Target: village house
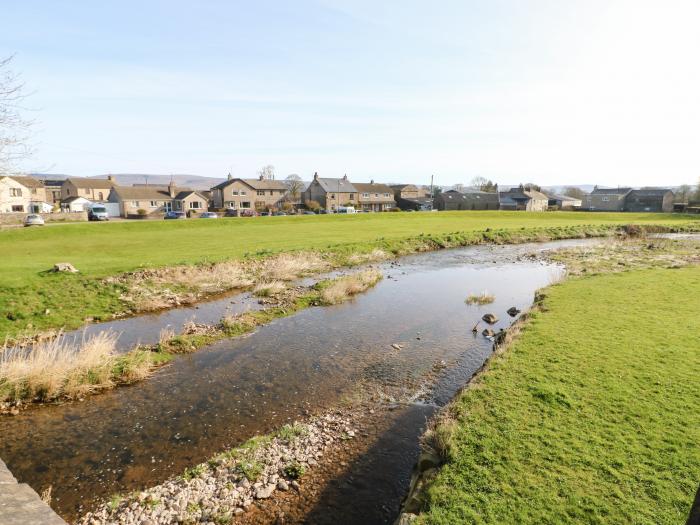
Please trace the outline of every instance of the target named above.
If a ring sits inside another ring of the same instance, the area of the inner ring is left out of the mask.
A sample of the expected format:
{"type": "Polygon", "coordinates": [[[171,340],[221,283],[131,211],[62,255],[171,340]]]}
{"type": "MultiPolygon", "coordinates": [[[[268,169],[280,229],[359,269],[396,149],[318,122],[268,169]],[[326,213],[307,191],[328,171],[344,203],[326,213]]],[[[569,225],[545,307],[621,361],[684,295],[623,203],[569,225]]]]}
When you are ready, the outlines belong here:
{"type": "Polygon", "coordinates": [[[634,190],[630,191],[625,197],[624,204],[624,211],[631,212],[673,212],[674,193],[670,189],[662,188],[645,188],[647,189],[634,190]]]}
{"type": "Polygon", "coordinates": [[[215,209],[222,209],[247,210],[251,209],[260,211],[265,210],[274,210],[280,208],[286,199],[288,191],[286,184],[281,181],[266,179],[262,177],[255,179],[249,179],[233,178],[230,173],[227,180],[211,188],[211,200],[215,209]]]}
{"type": "Polygon", "coordinates": [[[316,201],[324,208],[328,210],[335,210],[339,207],[344,206],[350,206],[357,207],[359,203],[357,195],[359,190],[348,180],[347,175],[341,178],[320,178],[316,172],[309,186],[302,195],[303,202],[307,203],[311,201],[316,201]]]}
{"type": "Polygon", "coordinates": [[[557,207],[562,210],[567,209],[576,209],[582,207],[582,200],[572,197],[564,195],[552,194],[548,194],[549,199],[548,206],[553,207],[557,207]]]}
{"type": "Polygon", "coordinates": [[[585,203],[585,207],[591,211],[623,211],[624,209],[626,196],[633,190],[629,187],[623,188],[600,188],[596,186],[592,192],[586,196],[585,203]]]}
{"type": "Polygon", "coordinates": [[[499,210],[499,197],[497,192],[484,192],[475,190],[471,191],[461,192],[454,190],[448,190],[437,195],[434,200],[434,204],[435,208],[442,211],[459,210],[499,210]]]}
{"type": "Polygon", "coordinates": [[[546,195],[533,189],[527,189],[520,185],[519,187],[513,188],[506,191],[499,192],[500,210],[526,211],[546,211],[548,207],[549,199],[546,195]]]}
{"type": "Polygon", "coordinates": [[[114,179],[110,174],[106,179],[96,178],[83,178],[71,177],[65,180],[61,186],[61,202],[71,197],[82,197],[92,202],[107,202],[110,192],[115,185],[114,179]]]}
{"type": "Polygon", "coordinates": [[[0,212],[43,213],[48,213],[52,211],[53,205],[47,201],[46,191],[43,184],[38,180],[32,177],[26,176],[2,176],[0,182],[0,212]]]}
{"type": "Polygon", "coordinates": [[[46,196],[47,202],[56,205],[60,204],[62,197],[61,198],[62,186],[65,180],[45,179],[40,179],[40,182],[44,185],[46,196]]]}
{"type": "Polygon", "coordinates": [[[401,210],[428,211],[432,210],[433,206],[433,199],[429,196],[429,192],[426,192],[424,188],[409,184],[389,185],[394,194],[394,199],[401,210]]]}
{"type": "Polygon", "coordinates": [[[373,179],[370,183],[354,183],[353,185],[357,191],[359,208],[363,210],[377,212],[386,211],[396,207],[396,203],[394,199],[394,194],[391,188],[387,185],[375,183],[373,179]]]}
{"type": "Polygon", "coordinates": [[[118,203],[120,216],[127,218],[134,218],[138,216],[160,216],[170,211],[182,211],[190,215],[203,212],[209,209],[207,198],[196,190],[177,188],[173,183],[167,186],[114,186],[110,192],[108,199],[110,203],[118,203]]]}

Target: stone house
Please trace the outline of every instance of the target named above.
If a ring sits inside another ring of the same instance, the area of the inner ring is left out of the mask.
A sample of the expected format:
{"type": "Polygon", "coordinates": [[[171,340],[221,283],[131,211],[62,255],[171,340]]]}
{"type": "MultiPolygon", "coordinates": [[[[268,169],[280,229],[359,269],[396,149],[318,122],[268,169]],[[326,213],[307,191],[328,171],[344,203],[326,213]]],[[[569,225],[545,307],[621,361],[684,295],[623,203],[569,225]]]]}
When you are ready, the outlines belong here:
{"type": "Polygon", "coordinates": [[[448,190],[437,195],[434,200],[434,204],[435,208],[442,211],[459,210],[499,210],[499,198],[498,193],[494,192],[470,191],[461,192],[454,190],[448,190]]]}
{"type": "Polygon", "coordinates": [[[396,184],[390,186],[394,194],[394,198],[398,203],[400,199],[417,199],[421,198],[426,197],[424,190],[415,185],[411,184],[396,184]]]}
{"type": "Polygon", "coordinates": [[[572,197],[564,195],[552,194],[548,194],[549,199],[548,204],[550,206],[555,206],[561,209],[576,209],[581,208],[582,204],[582,200],[572,197]]]}
{"type": "Polygon", "coordinates": [[[258,210],[271,209],[279,209],[287,198],[288,189],[285,183],[281,181],[271,180],[260,177],[256,179],[249,179],[233,178],[230,174],[227,180],[211,188],[211,200],[215,209],[230,209],[243,210],[254,209],[258,210]]]}
{"type": "Polygon", "coordinates": [[[396,203],[394,197],[394,193],[390,187],[386,185],[375,183],[373,179],[370,183],[354,183],[353,185],[357,191],[358,203],[360,209],[364,210],[377,212],[386,211],[396,207],[396,203]]]}
{"type": "Polygon", "coordinates": [[[19,182],[12,177],[6,176],[0,176],[0,213],[24,213],[28,212],[31,200],[30,195],[30,189],[19,182]]]}
{"type": "Polygon", "coordinates": [[[61,198],[62,186],[65,180],[45,179],[40,179],[40,182],[44,185],[46,196],[47,202],[54,204],[60,204],[62,197],[61,198]]]}
{"type": "Polygon", "coordinates": [[[504,191],[499,193],[499,207],[501,210],[524,211],[546,211],[548,207],[549,199],[547,195],[533,189],[528,190],[521,186],[504,191]]]}
{"type": "Polygon", "coordinates": [[[120,186],[114,186],[110,192],[108,201],[119,204],[120,216],[127,218],[139,216],[139,210],[145,210],[146,215],[160,216],[169,211],[182,211],[190,214],[208,211],[209,205],[207,198],[199,192],[191,189],[178,189],[172,183],[167,186],[134,186],[130,187],[120,186]]]}
{"type": "Polygon", "coordinates": [[[600,188],[596,186],[592,192],[586,196],[585,203],[585,208],[591,211],[624,211],[625,197],[633,190],[629,187],[623,188],[600,188]]]}
{"type": "Polygon", "coordinates": [[[320,178],[316,172],[312,181],[302,195],[302,200],[305,204],[310,201],[316,201],[324,208],[328,210],[335,210],[341,206],[350,206],[357,207],[359,204],[357,188],[348,180],[347,175],[341,178],[320,178]]]}
{"type": "Polygon", "coordinates": [[[111,175],[105,179],[97,178],[83,178],[71,177],[65,180],[61,186],[61,200],[63,201],[71,197],[83,197],[92,202],[107,202],[109,197],[110,192],[116,185],[111,175]]]}
{"type": "Polygon", "coordinates": [[[624,201],[624,211],[631,212],[673,212],[673,206],[674,194],[670,189],[662,188],[647,188],[649,189],[632,190],[626,194],[624,201]]]}

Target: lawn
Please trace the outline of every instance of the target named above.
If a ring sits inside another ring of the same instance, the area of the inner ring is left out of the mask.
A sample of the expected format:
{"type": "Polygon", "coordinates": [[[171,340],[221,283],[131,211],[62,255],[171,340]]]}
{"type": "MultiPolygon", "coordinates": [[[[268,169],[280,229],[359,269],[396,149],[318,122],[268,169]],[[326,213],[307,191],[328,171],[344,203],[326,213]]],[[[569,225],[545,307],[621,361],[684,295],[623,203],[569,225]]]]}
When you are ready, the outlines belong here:
{"type": "Polygon", "coordinates": [[[457,424],[452,426],[448,459],[427,494],[427,509],[418,522],[431,524],[488,523],[684,524],[700,480],[700,326],[700,266],[677,269],[648,269],[573,279],[549,288],[541,311],[535,313],[508,351],[493,359],[487,371],[454,402],[457,424]]]}
{"type": "Polygon", "coordinates": [[[104,285],[99,278],[144,267],[152,267],[240,258],[246,255],[304,249],[324,249],[346,245],[361,247],[425,234],[442,235],[452,232],[481,232],[487,229],[517,231],[536,229],[637,223],[641,224],[700,225],[700,220],[681,215],[565,212],[548,213],[487,212],[396,213],[331,216],[265,217],[243,219],[164,221],[142,221],[64,224],[37,228],[0,230],[0,338],[26,330],[34,330],[57,326],[76,327],[86,318],[102,318],[123,310],[118,289],[104,285]],[[57,262],[70,262],[80,270],[80,275],[57,275],[44,273],[57,262]]]}

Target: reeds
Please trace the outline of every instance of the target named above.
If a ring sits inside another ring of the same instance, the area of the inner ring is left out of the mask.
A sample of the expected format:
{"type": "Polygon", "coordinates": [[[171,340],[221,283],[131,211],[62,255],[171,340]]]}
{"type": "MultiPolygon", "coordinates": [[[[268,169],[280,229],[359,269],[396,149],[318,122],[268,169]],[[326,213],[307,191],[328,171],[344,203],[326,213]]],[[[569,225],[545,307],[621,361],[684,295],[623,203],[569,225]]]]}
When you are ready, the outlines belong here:
{"type": "Polygon", "coordinates": [[[321,289],[320,297],[323,304],[330,305],[339,304],[347,300],[351,297],[362,292],[375,285],[382,277],[381,272],[375,269],[369,269],[360,272],[337,278],[327,282],[321,289]]]}
{"type": "Polygon", "coordinates": [[[493,303],[495,299],[494,295],[490,294],[486,291],[479,294],[471,294],[465,299],[465,303],[469,305],[482,305],[489,304],[493,303]]]}
{"type": "Polygon", "coordinates": [[[282,292],[287,288],[284,282],[277,280],[272,281],[260,282],[253,288],[253,295],[260,297],[270,297],[278,294],[282,292]]]}

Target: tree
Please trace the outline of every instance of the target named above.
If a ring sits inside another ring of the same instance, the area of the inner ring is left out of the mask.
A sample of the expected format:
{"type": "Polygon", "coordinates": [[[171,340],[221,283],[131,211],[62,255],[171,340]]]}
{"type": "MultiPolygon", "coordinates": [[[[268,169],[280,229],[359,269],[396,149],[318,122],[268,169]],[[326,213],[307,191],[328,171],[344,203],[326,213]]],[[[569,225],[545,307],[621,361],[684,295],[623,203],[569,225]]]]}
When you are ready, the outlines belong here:
{"type": "Polygon", "coordinates": [[[321,207],[320,203],[314,200],[310,200],[305,203],[307,208],[312,211],[318,211],[321,207]]]}
{"type": "Polygon", "coordinates": [[[583,200],[587,194],[583,190],[577,187],[573,186],[569,186],[564,189],[563,195],[571,197],[576,199],[583,200]]]}
{"type": "Polygon", "coordinates": [[[527,183],[524,185],[524,189],[528,191],[534,191],[541,192],[541,188],[539,185],[532,183],[527,183]]]}
{"type": "Polygon", "coordinates": [[[303,189],[303,183],[299,175],[293,174],[287,176],[284,183],[287,187],[288,195],[288,199],[294,202],[299,202],[301,199],[301,193],[303,189]]]}
{"type": "Polygon", "coordinates": [[[432,198],[435,198],[439,196],[442,192],[442,188],[438,186],[433,187],[432,198]]]}
{"type": "Polygon", "coordinates": [[[675,194],[675,202],[686,203],[693,194],[693,188],[689,185],[686,184],[679,186],[675,194]]]}
{"type": "Polygon", "coordinates": [[[460,183],[456,184],[452,187],[453,190],[458,192],[463,193],[465,189],[464,185],[460,183]]]}
{"type": "Polygon", "coordinates": [[[24,85],[21,81],[19,76],[9,68],[13,57],[0,59],[0,175],[12,173],[17,162],[31,153],[28,143],[29,131],[32,122],[24,119],[21,114],[21,102],[27,97],[24,93],[24,85]]]}
{"type": "Polygon", "coordinates": [[[470,184],[471,187],[478,190],[492,193],[497,192],[497,184],[494,184],[492,181],[480,176],[478,176],[473,178],[470,184]]]}
{"type": "Polygon", "coordinates": [[[275,178],[275,170],[274,166],[271,165],[267,165],[263,167],[258,171],[258,175],[264,180],[274,180],[275,178]]]}

